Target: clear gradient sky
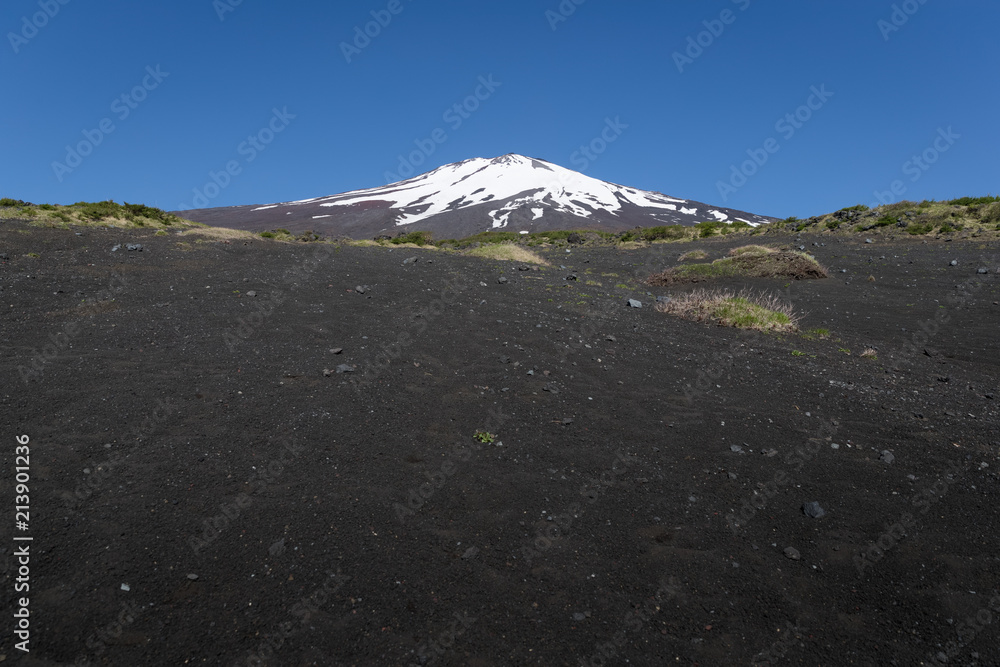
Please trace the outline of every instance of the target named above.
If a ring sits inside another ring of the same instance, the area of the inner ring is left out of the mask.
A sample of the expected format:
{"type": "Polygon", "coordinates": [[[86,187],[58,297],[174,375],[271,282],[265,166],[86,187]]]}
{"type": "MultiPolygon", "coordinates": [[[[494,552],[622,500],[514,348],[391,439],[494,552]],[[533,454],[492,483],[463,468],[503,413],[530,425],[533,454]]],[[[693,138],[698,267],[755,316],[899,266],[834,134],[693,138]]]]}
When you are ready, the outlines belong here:
{"type": "Polygon", "coordinates": [[[995,0],[665,0],[625,2],[602,0],[477,1],[379,0],[340,3],[201,0],[149,3],[119,0],[5,0],[0,15],[3,94],[0,110],[0,195],[51,204],[110,199],[175,209],[195,202],[212,206],[279,202],[383,185],[391,176],[418,173],[458,160],[515,153],[541,158],[604,180],[766,215],[807,217],[857,203],[874,204],[878,190],[886,201],[1000,193],[1000,4],[995,0]]]}

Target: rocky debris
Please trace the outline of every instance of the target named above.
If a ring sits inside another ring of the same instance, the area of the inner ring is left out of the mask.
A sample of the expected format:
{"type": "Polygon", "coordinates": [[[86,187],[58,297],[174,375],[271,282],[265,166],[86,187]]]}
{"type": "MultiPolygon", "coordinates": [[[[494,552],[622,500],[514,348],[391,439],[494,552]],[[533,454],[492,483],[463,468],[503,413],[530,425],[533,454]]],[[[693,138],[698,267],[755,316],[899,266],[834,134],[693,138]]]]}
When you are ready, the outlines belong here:
{"type": "Polygon", "coordinates": [[[343,352],[343,348],[334,348],[330,349],[330,353],[336,355],[340,354],[343,352]]]}
{"type": "Polygon", "coordinates": [[[578,277],[576,273],[572,273],[565,278],[566,281],[578,281],[578,277]]]}
{"type": "Polygon", "coordinates": [[[553,383],[548,383],[542,387],[542,390],[554,394],[558,394],[559,392],[558,387],[553,383]]]}
{"type": "Polygon", "coordinates": [[[406,259],[402,262],[403,265],[414,264],[418,261],[418,257],[414,256],[406,259]]]}
{"type": "Polygon", "coordinates": [[[657,296],[656,298],[656,302],[659,303],[668,303],[672,301],[671,297],[667,296],[657,296]]]}
{"type": "Polygon", "coordinates": [[[564,425],[568,425],[573,423],[575,419],[571,418],[567,418],[569,417],[562,419],[561,424],[564,425]]]}
{"type": "Polygon", "coordinates": [[[742,446],[733,443],[730,447],[731,452],[739,454],[746,454],[746,452],[742,446]]]}
{"type": "Polygon", "coordinates": [[[821,507],[819,503],[815,501],[811,501],[803,504],[801,509],[805,515],[811,518],[816,519],[820,518],[826,515],[826,511],[821,507]]]}
{"type": "Polygon", "coordinates": [[[989,269],[984,267],[982,268],[978,268],[977,270],[977,274],[983,275],[985,274],[989,274],[989,269]]]}
{"type": "Polygon", "coordinates": [[[950,262],[950,266],[956,266],[958,265],[958,261],[957,260],[953,260],[950,262]]]}
{"type": "Polygon", "coordinates": [[[634,308],[642,308],[643,304],[639,301],[634,299],[628,299],[627,304],[629,307],[634,308]]]}
{"type": "Polygon", "coordinates": [[[339,364],[334,370],[326,369],[325,368],[323,372],[324,376],[328,377],[334,374],[351,373],[355,372],[356,368],[355,366],[348,364],[339,364]]]}
{"type": "Polygon", "coordinates": [[[869,238],[870,239],[865,239],[865,243],[867,244],[871,244],[875,242],[873,240],[869,238]]]}
{"type": "Polygon", "coordinates": [[[480,551],[478,547],[473,546],[468,548],[463,554],[462,557],[463,560],[469,560],[473,559],[478,555],[480,551]]]}
{"type": "Polygon", "coordinates": [[[355,287],[355,292],[359,294],[365,294],[366,291],[364,287],[359,285],[355,287]]]}
{"type": "Polygon", "coordinates": [[[251,297],[255,297],[257,296],[257,292],[251,290],[246,293],[246,296],[251,297]]]}
{"type": "Polygon", "coordinates": [[[891,465],[895,460],[895,456],[891,452],[887,450],[884,450],[880,453],[879,460],[891,465]]]}
{"type": "Polygon", "coordinates": [[[783,554],[788,558],[796,561],[801,559],[801,555],[798,550],[792,547],[788,547],[784,549],[783,554]]]}
{"type": "Polygon", "coordinates": [[[498,284],[506,284],[508,281],[507,277],[501,276],[498,279],[498,284]]]}
{"type": "Polygon", "coordinates": [[[116,244],[111,248],[111,252],[116,252],[121,249],[121,244],[116,244]]]}
{"type": "Polygon", "coordinates": [[[517,267],[517,270],[522,272],[531,270],[531,267],[526,265],[522,265],[517,267]]]}
{"type": "Polygon", "coordinates": [[[772,458],[778,454],[778,450],[771,448],[773,449],[768,449],[763,451],[762,454],[768,458],[772,458]]]}
{"type": "Polygon", "coordinates": [[[607,337],[606,335],[606,340],[610,342],[617,342],[617,341],[616,337],[612,335],[608,335],[607,337]]]}
{"type": "Polygon", "coordinates": [[[192,581],[196,581],[199,579],[199,575],[191,573],[187,575],[187,579],[192,581]]]}

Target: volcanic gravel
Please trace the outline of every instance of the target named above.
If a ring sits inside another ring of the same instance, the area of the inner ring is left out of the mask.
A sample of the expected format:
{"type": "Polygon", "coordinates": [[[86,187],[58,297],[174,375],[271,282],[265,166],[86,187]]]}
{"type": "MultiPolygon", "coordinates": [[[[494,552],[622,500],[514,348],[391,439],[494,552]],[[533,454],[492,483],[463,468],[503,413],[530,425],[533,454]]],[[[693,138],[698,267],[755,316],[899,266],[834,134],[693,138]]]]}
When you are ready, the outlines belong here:
{"type": "Polygon", "coordinates": [[[3,479],[8,516],[3,540],[4,610],[30,597],[31,653],[16,649],[10,612],[0,643],[0,661],[28,665],[837,665],[1000,664],[1000,417],[1000,242],[994,237],[943,239],[765,236],[752,241],[806,247],[830,272],[830,279],[795,281],[725,279],[716,286],[778,292],[801,312],[803,334],[769,335],[678,319],[655,310],[655,300],[693,287],[651,288],[640,279],[676,264],[681,252],[701,248],[714,260],[748,239],[727,237],[634,250],[580,247],[544,249],[549,265],[542,268],[421,249],[206,240],[117,229],[48,230],[8,221],[0,224],[0,382],[3,479]],[[16,436],[30,436],[30,593],[15,593],[14,478],[16,436]]]}

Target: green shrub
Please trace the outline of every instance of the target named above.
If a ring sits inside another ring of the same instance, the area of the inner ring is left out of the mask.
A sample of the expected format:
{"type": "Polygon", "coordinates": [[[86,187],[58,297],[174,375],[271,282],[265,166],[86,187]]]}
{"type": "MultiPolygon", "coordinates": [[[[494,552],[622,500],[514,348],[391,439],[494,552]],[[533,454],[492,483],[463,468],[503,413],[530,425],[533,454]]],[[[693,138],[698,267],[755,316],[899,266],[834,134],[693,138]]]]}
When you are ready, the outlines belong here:
{"type": "Polygon", "coordinates": [[[0,198],[0,207],[17,207],[30,206],[31,204],[22,200],[20,200],[4,197],[6,198],[0,198]]]}
{"type": "Polygon", "coordinates": [[[876,227],[883,227],[895,225],[899,222],[898,218],[886,215],[879,219],[874,223],[876,227]]]}
{"type": "Polygon", "coordinates": [[[835,219],[831,219],[826,221],[825,225],[828,229],[832,230],[836,230],[841,225],[841,221],[835,219]]]}
{"type": "Polygon", "coordinates": [[[276,237],[275,233],[269,231],[265,231],[260,233],[260,236],[264,238],[272,239],[276,237]]]}
{"type": "Polygon", "coordinates": [[[838,212],[850,213],[851,212],[865,212],[869,210],[868,206],[861,204],[853,206],[844,208],[839,210],[838,212]]]}
{"type": "Polygon", "coordinates": [[[40,204],[38,207],[39,209],[47,211],[52,211],[56,210],[56,207],[50,204],[40,204]]]}
{"type": "Polygon", "coordinates": [[[425,245],[432,244],[431,233],[427,231],[414,231],[406,234],[402,234],[390,240],[390,243],[398,245],[409,243],[421,246],[425,245]]]}
{"type": "Polygon", "coordinates": [[[971,197],[964,197],[944,202],[944,203],[954,205],[962,205],[966,206],[992,204],[990,203],[1000,202],[1000,196],[995,196],[987,195],[989,196],[975,198],[971,197]]]}
{"type": "Polygon", "coordinates": [[[292,235],[290,231],[286,229],[282,228],[278,228],[273,231],[277,234],[279,234],[292,235]]]}
{"type": "Polygon", "coordinates": [[[664,240],[675,240],[684,238],[689,234],[682,225],[670,225],[668,226],[657,226],[648,228],[641,230],[641,238],[647,241],[664,240]]]}
{"type": "Polygon", "coordinates": [[[915,224],[909,226],[906,231],[912,235],[919,235],[928,233],[933,230],[933,225],[929,224],[915,224]]]}

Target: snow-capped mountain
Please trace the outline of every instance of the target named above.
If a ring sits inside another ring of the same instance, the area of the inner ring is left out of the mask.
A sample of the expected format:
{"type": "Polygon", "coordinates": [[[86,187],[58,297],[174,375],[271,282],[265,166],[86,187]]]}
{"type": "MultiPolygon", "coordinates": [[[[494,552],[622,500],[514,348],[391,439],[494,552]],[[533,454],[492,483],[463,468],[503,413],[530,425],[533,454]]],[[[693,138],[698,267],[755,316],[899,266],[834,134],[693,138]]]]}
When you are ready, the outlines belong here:
{"type": "Polygon", "coordinates": [[[375,188],[279,204],[179,211],[179,215],[208,224],[260,231],[281,227],[296,232],[312,230],[325,235],[361,238],[417,230],[431,231],[438,238],[456,238],[487,230],[508,231],[541,231],[557,229],[602,229],[610,231],[669,224],[694,224],[707,220],[729,221],[742,220],[752,225],[770,222],[771,218],[605,182],[542,160],[510,154],[491,159],[476,158],[444,166],[409,179],[375,188]]]}

